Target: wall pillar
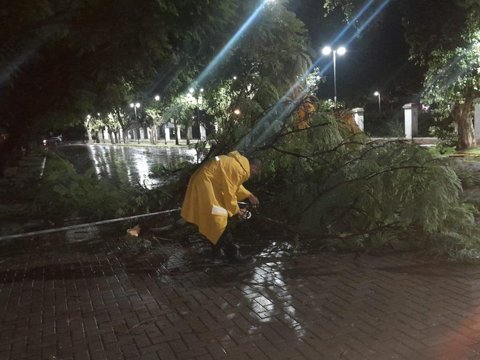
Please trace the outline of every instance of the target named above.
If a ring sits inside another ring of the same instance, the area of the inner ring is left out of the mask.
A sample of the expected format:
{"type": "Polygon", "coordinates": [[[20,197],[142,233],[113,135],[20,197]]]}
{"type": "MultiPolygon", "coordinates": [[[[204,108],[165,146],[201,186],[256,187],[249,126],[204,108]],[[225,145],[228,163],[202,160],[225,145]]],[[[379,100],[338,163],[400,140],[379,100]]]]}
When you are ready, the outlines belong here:
{"type": "Polygon", "coordinates": [[[354,108],[353,110],[352,108],[353,119],[355,123],[361,131],[364,131],[364,108],[354,108]]]}
{"type": "Polygon", "coordinates": [[[110,139],[109,138],[108,128],[104,128],[102,131],[103,134],[102,135],[105,142],[106,142],[110,139]]]}
{"type": "Polygon", "coordinates": [[[165,134],[165,142],[171,141],[170,140],[170,127],[169,129],[167,122],[164,126],[165,134]]]}
{"type": "Polygon", "coordinates": [[[478,145],[480,145],[480,98],[476,98],[475,100],[474,98],[474,134],[477,146],[478,145]]]}
{"type": "Polygon", "coordinates": [[[206,130],[204,126],[200,124],[199,126],[200,136],[200,140],[202,140],[202,141],[206,140],[206,130]]]}
{"type": "Polygon", "coordinates": [[[177,125],[176,127],[176,131],[177,135],[176,135],[178,140],[180,141],[181,139],[181,134],[180,129],[181,131],[181,125],[177,125]]]}
{"type": "Polygon", "coordinates": [[[418,107],[416,103],[410,103],[403,106],[404,111],[405,127],[405,135],[406,139],[412,139],[418,135],[418,107]]]}
{"type": "Polygon", "coordinates": [[[188,126],[187,129],[187,139],[192,139],[192,126],[188,126]]]}

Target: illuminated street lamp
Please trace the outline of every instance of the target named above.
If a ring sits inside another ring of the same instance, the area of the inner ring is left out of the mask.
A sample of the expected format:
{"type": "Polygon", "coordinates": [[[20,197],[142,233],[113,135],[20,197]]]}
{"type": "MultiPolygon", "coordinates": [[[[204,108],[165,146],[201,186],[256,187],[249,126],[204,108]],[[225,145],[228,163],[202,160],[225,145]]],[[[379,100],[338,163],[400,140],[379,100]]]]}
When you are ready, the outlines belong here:
{"type": "Polygon", "coordinates": [[[337,104],[337,95],[336,74],[336,55],[342,56],[347,52],[346,48],[342,46],[334,50],[329,46],[325,46],[322,50],[322,54],[325,56],[329,56],[332,52],[333,54],[333,58],[334,78],[334,98],[335,108],[337,104]]]}
{"type": "Polygon", "coordinates": [[[375,91],[373,95],[377,97],[378,97],[378,107],[380,113],[381,111],[381,95],[379,91],[375,91]]]}
{"type": "Polygon", "coordinates": [[[240,109],[235,109],[234,112],[235,115],[239,116],[241,113],[240,109]]]}
{"type": "Polygon", "coordinates": [[[136,102],[138,103],[130,103],[130,107],[134,109],[135,116],[135,120],[137,120],[137,108],[140,108],[141,104],[140,106],[140,103],[136,102]]]}
{"type": "Polygon", "coordinates": [[[188,91],[190,95],[195,96],[193,97],[198,97],[198,93],[199,92],[202,93],[204,92],[204,88],[199,88],[197,93],[196,89],[194,87],[190,87],[188,91]]]}
{"type": "Polygon", "coordinates": [[[159,101],[160,100],[160,96],[158,95],[157,94],[154,98],[155,101],[159,101]]]}

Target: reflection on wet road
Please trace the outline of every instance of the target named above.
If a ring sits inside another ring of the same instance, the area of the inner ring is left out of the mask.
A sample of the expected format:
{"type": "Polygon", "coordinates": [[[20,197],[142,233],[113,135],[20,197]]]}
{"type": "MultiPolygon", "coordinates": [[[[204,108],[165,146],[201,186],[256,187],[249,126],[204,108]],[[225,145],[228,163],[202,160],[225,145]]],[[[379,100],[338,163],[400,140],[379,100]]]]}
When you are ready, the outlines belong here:
{"type": "Polygon", "coordinates": [[[476,359],[480,359],[478,288],[480,266],[458,266],[408,255],[374,256],[363,255],[301,254],[295,257],[281,256],[268,249],[268,257],[257,256],[257,263],[246,265],[215,265],[198,245],[162,240],[145,253],[131,254],[130,242],[140,240],[114,237],[102,243],[79,243],[66,248],[59,237],[46,243],[31,238],[31,246],[25,246],[22,251],[1,249],[4,256],[0,261],[0,349],[0,359],[78,359],[225,359],[476,359]]]}
{"type": "MultiPolygon", "coordinates": [[[[243,291],[249,293],[250,302],[251,316],[256,318],[262,323],[275,321],[275,317],[282,317],[283,319],[295,333],[296,337],[300,338],[305,335],[305,331],[301,323],[297,321],[297,317],[295,307],[293,307],[293,299],[283,278],[282,270],[283,266],[282,262],[271,262],[258,265],[252,272],[251,284],[243,287],[243,291]]],[[[255,332],[256,328],[254,325],[248,332],[255,332]]]]}
{"type": "Polygon", "coordinates": [[[162,182],[158,179],[153,179],[149,177],[153,165],[160,164],[166,165],[180,161],[185,161],[196,162],[196,150],[177,147],[142,147],[126,146],[104,145],[64,145],[57,150],[59,154],[71,162],[79,173],[84,173],[88,170],[93,168],[96,174],[101,177],[107,178],[116,183],[121,183],[140,184],[148,188],[152,188],[162,182]]]}

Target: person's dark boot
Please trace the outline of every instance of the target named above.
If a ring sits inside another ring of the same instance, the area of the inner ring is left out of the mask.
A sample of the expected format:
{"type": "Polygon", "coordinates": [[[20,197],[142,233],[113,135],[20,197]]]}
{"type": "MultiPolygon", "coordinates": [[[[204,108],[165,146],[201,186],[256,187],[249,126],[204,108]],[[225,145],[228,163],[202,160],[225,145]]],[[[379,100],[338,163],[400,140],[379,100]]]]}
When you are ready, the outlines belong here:
{"type": "Polygon", "coordinates": [[[218,244],[211,244],[212,254],[212,260],[215,264],[217,262],[221,262],[224,257],[222,253],[222,250],[220,245],[220,241],[216,243],[218,244]]]}
{"type": "Polygon", "coordinates": [[[234,263],[243,264],[247,263],[251,261],[251,256],[242,256],[239,250],[239,246],[233,243],[232,239],[225,237],[227,238],[223,238],[221,243],[220,244],[221,248],[227,259],[230,263],[234,263]]]}

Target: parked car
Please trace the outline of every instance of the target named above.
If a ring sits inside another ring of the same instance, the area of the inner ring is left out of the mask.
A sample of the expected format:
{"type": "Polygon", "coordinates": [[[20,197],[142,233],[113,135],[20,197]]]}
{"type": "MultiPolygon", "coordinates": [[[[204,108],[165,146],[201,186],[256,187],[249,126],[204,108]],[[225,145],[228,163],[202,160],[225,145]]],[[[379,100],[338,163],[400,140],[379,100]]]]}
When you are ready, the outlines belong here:
{"type": "Polygon", "coordinates": [[[50,137],[46,139],[43,140],[43,145],[46,147],[55,147],[61,144],[62,142],[62,135],[61,135],[54,137],[50,137]]]}

